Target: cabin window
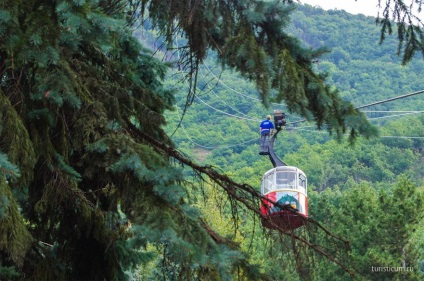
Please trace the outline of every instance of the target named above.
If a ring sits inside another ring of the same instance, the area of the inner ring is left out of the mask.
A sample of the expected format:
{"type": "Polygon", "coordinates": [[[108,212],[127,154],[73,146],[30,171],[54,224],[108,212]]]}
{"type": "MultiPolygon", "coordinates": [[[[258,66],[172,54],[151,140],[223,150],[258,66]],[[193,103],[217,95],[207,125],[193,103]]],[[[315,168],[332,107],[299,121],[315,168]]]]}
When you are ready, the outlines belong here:
{"type": "Polygon", "coordinates": [[[273,180],[274,176],[274,173],[270,173],[265,177],[263,178],[262,185],[262,193],[265,194],[275,189],[274,186],[273,180]]]}
{"type": "Polygon", "coordinates": [[[276,173],[276,188],[278,189],[285,188],[296,189],[296,173],[294,172],[290,172],[280,171],[276,173]]]}
{"type": "Polygon", "coordinates": [[[305,188],[306,186],[306,179],[305,175],[301,174],[299,174],[299,186],[301,186],[305,188]]]}
{"type": "Polygon", "coordinates": [[[306,188],[307,184],[306,177],[304,174],[299,174],[298,180],[299,184],[299,188],[298,186],[299,191],[303,192],[306,196],[306,188]]]}

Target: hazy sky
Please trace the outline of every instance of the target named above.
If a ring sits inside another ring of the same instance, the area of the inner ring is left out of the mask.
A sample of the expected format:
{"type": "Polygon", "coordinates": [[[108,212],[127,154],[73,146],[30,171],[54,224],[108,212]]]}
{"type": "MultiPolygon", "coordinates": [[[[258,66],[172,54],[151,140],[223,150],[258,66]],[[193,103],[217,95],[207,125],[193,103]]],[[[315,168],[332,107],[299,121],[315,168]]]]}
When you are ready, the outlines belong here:
{"type": "MultiPolygon", "coordinates": [[[[365,15],[372,16],[376,17],[378,12],[377,3],[378,5],[378,0],[356,0],[358,1],[352,0],[300,0],[301,3],[308,4],[314,6],[319,6],[326,10],[331,9],[335,9],[344,10],[352,14],[358,14],[360,13],[365,15]]],[[[386,1],[381,1],[384,2],[386,1]]]]}
{"type": "MultiPolygon", "coordinates": [[[[312,6],[319,6],[325,10],[334,9],[344,10],[352,14],[363,14],[369,16],[377,17],[379,9],[377,6],[378,4],[378,0],[356,0],[358,1],[352,0],[300,0],[300,2],[304,4],[308,4],[312,6]]],[[[421,20],[424,21],[424,11],[418,14],[415,7],[413,10],[414,14],[420,17],[421,20]]],[[[382,0],[381,2],[384,7],[386,1],[382,0]]],[[[406,0],[405,3],[411,3],[412,0],[406,0]]],[[[382,12],[382,10],[379,11],[382,12]]]]}

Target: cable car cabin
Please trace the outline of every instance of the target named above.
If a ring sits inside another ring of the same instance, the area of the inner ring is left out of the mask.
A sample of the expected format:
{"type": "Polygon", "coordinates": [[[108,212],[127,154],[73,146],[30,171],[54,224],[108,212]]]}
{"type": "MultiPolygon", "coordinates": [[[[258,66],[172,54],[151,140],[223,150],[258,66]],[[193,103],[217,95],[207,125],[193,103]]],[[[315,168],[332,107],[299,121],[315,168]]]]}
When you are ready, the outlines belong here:
{"type": "Polygon", "coordinates": [[[262,218],[262,226],[272,229],[277,229],[277,227],[286,231],[297,229],[306,223],[308,214],[307,183],[307,179],[305,173],[296,167],[290,166],[277,166],[264,174],[261,185],[261,193],[267,198],[274,202],[277,202],[279,206],[275,206],[274,204],[264,199],[261,204],[261,213],[267,217],[267,219],[262,218]],[[279,207],[284,205],[284,208],[279,207]]]}

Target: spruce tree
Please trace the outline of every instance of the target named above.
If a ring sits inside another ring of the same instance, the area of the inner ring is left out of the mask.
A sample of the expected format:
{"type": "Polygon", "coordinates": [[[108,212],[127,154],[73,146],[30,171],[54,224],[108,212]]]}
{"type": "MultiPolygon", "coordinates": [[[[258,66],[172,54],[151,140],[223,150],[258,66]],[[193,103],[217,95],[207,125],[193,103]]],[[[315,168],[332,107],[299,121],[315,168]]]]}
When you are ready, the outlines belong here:
{"type": "Polygon", "coordinates": [[[260,278],[261,274],[233,244],[217,239],[201,221],[197,210],[190,206],[180,167],[174,166],[166,152],[155,147],[134,132],[139,131],[168,145],[172,144],[161,127],[165,123],[163,111],[172,108],[173,96],[160,85],[167,66],[158,60],[134,38],[127,20],[126,1],[15,1],[11,3],[2,2],[0,10],[1,32],[0,55],[1,101],[1,189],[1,275],[11,277],[20,272],[19,278],[33,280],[127,280],[133,269],[154,259],[158,251],[144,250],[148,244],[163,250],[160,263],[163,275],[173,279],[209,278],[213,280],[230,278],[235,270],[242,270],[244,276],[255,276],[260,278]]]}
{"type": "Polygon", "coordinates": [[[398,41],[398,46],[397,55],[402,55],[402,63],[406,64],[414,58],[418,51],[424,59],[424,23],[420,14],[424,3],[423,0],[405,1],[396,0],[383,2],[378,0],[378,5],[380,9],[376,19],[376,24],[381,26],[380,44],[384,41],[387,35],[392,35],[393,31],[397,33],[398,41]]]}

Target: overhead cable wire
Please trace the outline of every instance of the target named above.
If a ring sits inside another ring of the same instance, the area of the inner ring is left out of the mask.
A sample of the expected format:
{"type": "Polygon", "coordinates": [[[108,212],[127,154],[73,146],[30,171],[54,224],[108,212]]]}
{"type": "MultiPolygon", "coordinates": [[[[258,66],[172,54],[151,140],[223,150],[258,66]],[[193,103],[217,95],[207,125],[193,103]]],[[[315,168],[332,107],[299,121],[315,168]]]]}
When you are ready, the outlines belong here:
{"type": "MultiPolygon", "coordinates": [[[[203,64],[208,70],[215,79],[221,84],[225,87],[234,92],[244,97],[255,100],[262,103],[262,102],[260,99],[246,95],[237,90],[236,90],[229,86],[221,80],[221,78],[216,76],[213,72],[208,66],[205,61],[203,64]]],[[[270,104],[282,106],[286,107],[286,105],[284,104],[276,103],[272,103],[270,104]]]]}
{"type": "MultiPolygon", "coordinates": [[[[220,77],[217,77],[205,62],[203,62],[203,64],[207,69],[212,76],[217,80],[217,82],[221,84],[225,87],[234,92],[244,97],[255,100],[261,103],[263,102],[260,99],[249,96],[244,94],[239,91],[236,90],[229,86],[220,79],[220,77]]],[[[175,43],[176,41],[178,60],[180,57],[180,56],[178,48],[178,40],[179,39],[175,38],[175,43]]],[[[284,104],[276,103],[272,103],[270,104],[282,106],[286,107],[286,105],[284,104]]],[[[260,122],[262,120],[250,118],[251,121],[258,121],[260,122]]],[[[242,113],[228,105],[231,108],[239,113],[240,113],[247,116],[246,114],[242,113]]],[[[238,119],[242,119],[249,120],[249,119],[241,118],[238,119]]],[[[207,103],[203,101],[203,104],[204,102],[207,106],[207,103]]],[[[232,115],[233,117],[236,115],[232,115]]]]}
{"type": "MultiPolygon", "coordinates": [[[[252,118],[247,118],[236,116],[237,115],[227,113],[208,104],[197,96],[191,88],[190,91],[191,92],[192,92],[194,97],[198,99],[207,106],[226,115],[240,119],[252,121],[257,122],[261,122],[261,120],[252,118]]],[[[180,59],[180,55],[178,45],[178,40],[179,39],[175,38],[175,41],[177,48],[178,61],[180,59]]],[[[242,113],[237,110],[233,108],[227,104],[228,106],[239,113],[243,114],[243,115],[247,116],[246,114],[242,113]]],[[[179,125],[178,125],[173,134],[171,135],[173,135],[178,128],[179,125]]],[[[214,75],[212,72],[211,73],[214,75]]]]}
{"type": "MultiPolygon", "coordinates": [[[[247,144],[258,140],[258,138],[250,139],[250,140],[233,145],[224,145],[208,146],[202,145],[194,141],[188,134],[183,124],[182,127],[186,136],[189,141],[198,146],[207,149],[213,149],[231,147],[239,146],[247,144]]],[[[313,125],[309,126],[297,127],[288,127],[285,131],[302,131],[314,133],[325,133],[327,132],[321,131],[307,129],[315,126],[313,125]]],[[[418,111],[414,112],[396,115],[386,116],[374,118],[368,118],[368,120],[372,120],[382,118],[387,118],[391,117],[409,115],[409,114],[424,113],[424,111],[418,111]]],[[[424,137],[404,136],[379,136],[385,138],[390,138],[411,139],[424,139],[424,137]]],[[[197,100],[198,99],[207,106],[226,115],[231,115],[213,107],[203,101],[203,100],[196,96],[197,100]]],[[[245,119],[246,120],[251,121],[253,120],[240,117],[236,116],[231,116],[241,119],[245,119]]],[[[177,109],[178,115],[179,113],[178,107],[177,109]]]]}
{"type": "MultiPolygon", "coordinates": [[[[259,103],[263,103],[262,102],[260,99],[246,95],[235,89],[229,86],[221,80],[221,78],[216,76],[206,63],[207,62],[203,62],[203,66],[205,66],[211,75],[216,79],[218,83],[222,84],[223,86],[239,95],[243,96],[244,97],[258,101],[259,103]]],[[[275,103],[271,103],[272,105],[276,105],[286,107],[288,106],[285,104],[275,103]]]]}
{"type": "MultiPolygon", "coordinates": [[[[371,118],[367,118],[367,120],[383,119],[385,118],[396,117],[414,114],[424,113],[424,111],[392,111],[395,112],[407,112],[403,114],[392,115],[379,117],[371,118]]],[[[310,126],[296,127],[290,127],[290,130],[297,131],[304,131],[316,133],[325,133],[324,131],[310,130],[306,128],[314,127],[314,125],[310,126]]],[[[424,138],[424,137],[416,137],[410,136],[412,137],[404,136],[406,137],[400,136],[379,136],[382,137],[386,137],[397,138],[395,137],[402,138],[415,138],[417,139],[424,138]]],[[[391,111],[386,111],[389,112],[391,111]]]]}
{"type": "MultiPolygon", "coordinates": [[[[257,137],[253,139],[244,142],[240,142],[236,144],[230,145],[226,145],[208,146],[202,145],[196,142],[190,137],[185,128],[183,124],[181,122],[181,128],[183,129],[184,133],[188,140],[197,146],[207,149],[208,149],[226,148],[239,146],[252,142],[252,141],[256,141],[260,138],[257,137]]],[[[179,109],[178,105],[176,108],[179,118],[181,117],[179,110],[179,109]]]]}
{"type": "MultiPolygon", "coordinates": [[[[212,106],[207,103],[200,98],[196,95],[196,98],[204,104],[214,110],[226,115],[240,119],[251,121],[257,121],[255,120],[241,117],[227,113],[212,106]]],[[[378,117],[374,118],[367,118],[367,120],[383,119],[385,118],[396,117],[420,113],[424,113],[424,111],[414,111],[406,113],[394,115],[378,117]]],[[[290,127],[289,131],[290,130],[299,131],[305,131],[319,133],[324,133],[324,131],[309,130],[306,128],[310,128],[315,126],[313,125],[309,126],[297,127],[290,127]]],[[[199,146],[205,148],[218,148],[225,147],[238,146],[236,145],[226,145],[208,146],[204,146],[195,142],[187,136],[190,140],[190,141],[199,146]]],[[[255,138],[239,144],[239,145],[244,144],[246,144],[252,142],[253,140],[257,140],[257,138],[255,138]]],[[[421,138],[419,137],[409,137],[411,138],[421,138]]],[[[184,128],[183,128],[185,132],[186,132],[184,128]]],[[[380,137],[384,137],[386,136],[382,136],[380,137]]]]}
{"type": "MultiPolygon", "coordinates": [[[[379,136],[382,138],[391,138],[408,139],[424,139],[424,136],[379,136]]],[[[325,131],[321,131],[305,129],[301,128],[293,128],[293,131],[303,131],[313,133],[326,133],[325,131]]],[[[347,133],[346,135],[348,135],[347,133]]]]}
{"type": "Polygon", "coordinates": [[[395,97],[380,101],[369,104],[356,107],[356,109],[359,109],[376,105],[392,101],[408,97],[424,93],[424,90],[419,90],[421,91],[418,91],[411,93],[395,97]]]}
{"type": "Polygon", "coordinates": [[[305,130],[307,128],[315,127],[315,125],[311,125],[311,126],[296,127],[290,127],[290,130],[294,130],[296,131],[301,130],[305,130]]]}
{"type": "MultiPolygon", "coordinates": [[[[398,117],[408,115],[415,114],[424,113],[424,111],[404,111],[407,113],[392,115],[379,117],[371,118],[367,118],[367,120],[371,120],[372,121],[378,119],[382,119],[394,117],[398,117]]],[[[241,119],[252,121],[256,121],[254,120],[237,116],[230,114],[227,113],[215,108],[212,106],[203,101],[202,99],[197,96],[195,97],[198,99],[207,106],[213,109],[226,115],[228,115],[236,118],[241,119]]],[[[314,127],[314,125],[310,125],[312,126],[298,127],[292,127],[291,130],[303,130],[308,131],[304,129],[307,128],[314,127]]],[[[291,122],[290,124],[297,123],[295,122],[291,122]]]]}
{"type": "MultiPolygon", "coordinates": [[[[398,117],[407,115],[411,115],[415,114],[424,113],[424,111],[410,111],[412,112],[406,111],[407,113],[393,115],[377,117],[369,118],[366,119],[372,121],[378,119],[382,119],[394,117],[398,117]]],[[[307,128],[314,127],[314,125],[310,126],[298,127],[292,127],[292,130],[302,130],[303,128],[307,128]]]]}
{"type": "Polygon", "coordinates": [[[367,111],[362,111],[360,112],[367,113],[420,113],[424,111],[418,111],[414,110],[408,111],[400,111],[392,110],[394,111],[386,110],[387,111],[381,110],[365,110],[367,111]]]}
{"type": "Polygon", "coordinates": [[[397,114],[393,115],[385,116],[378,117],[368,118],[368,120],[372,120],[388,118],[395,117],[410,115],[422,113],[424,113],[424,111],[418,111],[414,112],[400,114],[397,114]]]}
{"type": "MultiPolygon", "coordinates": [[[[256,141],[260,138],[255,138],[250,140],[232,145],[207,146],[205,146],[195,142],[193,139],[191,139],[182,123],[182,118],[183,118],[180,114],[178,104],[176,104],[176,107],[177,111],[180,121],[177,127],[171,136],[174,135],[180,125],[182,127],[185,135],[192,143],[200,147],[207,149],[226,148],[230,147],[234,147],[242,145],[249,143],[253,141],[256,141]]],[[[260,121],[250,118],[245,118],[229,114],[213,107],[209,105],[201,99],[194,93],[192,94],[203,103],[209,107],[226,115],[227,115],[240,119],[248,120],[249,121],[260,122],[260,121]]],[[[180,57],[178,47],[177,48],[178,52],[177,50],[178,60],[180,57]]],[[[176,38],[176,42],[177,46],[178,46],[178,41],[176,38]]],[[[190,91],[193,92],[192,88],[190,91]]]]}
{"type": "Polygon", "coordinates": [[[197,94],[195,97],[201,102],[207,106],[218,112],[222,113],[222,114],[233,117],[239,119],[252,121],[261,123],[260,122],[262,121],[256,119],[248,118],[243,117],[228,113],[214,107],[210,105],[201,99],[197,94]]]}
{"type": "MultiPolygon", "coordinates": [[[[408,97],[424,93],[424,90],[420,90],[415,92],[399,96],[376,102],[369,104],[356,107],[355,108],[355,109],[359,109],[376,105],[392,101],[408,97]]],[[[307,121],[306,119],[303,119],[298,121],[287,123],[288,124],[295,124],[307,121]]]]}
{"type": "Polygon", "coordinates": [[[410,136],[379,136],[382,138],[392,138],[407,139],[424,139],[424,137],[422,137],[416,136],[418,137],[410,136]]]}
{"type": "MultiPolygon", "coordinates": [[[[242,112],[241,112],[227,103],[218,96],[213,89],[210,89],[211,92],[224,104],[228,107],[235,111],[236,112],[240,114],[248,117],[253,120],[260,122],[261,122],[261,120],[254,117],[252,117],[242,112]]],[[[202,75],[205,80],[206,80],[206,76],[204,75],[203,70],[200,69],[202,75]]]]}
{"type": "MultiPolygon", "coordinates": [[[[181,120],[180,125],[184,132],[184,134],[189,141],[199,147],[201,147],[207,149],[227,148],[231,147],[235,147],[243,145],[250,143],[254,141],[258,141],[259,139],[260,138],[256,137],[247,141],[241,142],[236,143],[238,144],[230,145],[225,145],[207,146],[200,144],[196,142],[190,137],[185,128],[181,120]]],[[[210,107],[215,110],[225,114],[228,115],[228,113],[226,113],[220,110],[213,107],[206,103],[196,95],[195,97],[198,99],[207,106],[210,107]]],[[[179,118],[181,119],[181,114],[180,114],[178,105],[176,105],[176,110],[179,118]]],[[[243,119],[245,120],[252,121],[253,120],[241,117],[239,117],[235,115],[231,117],[235,117],[239,119],[243,119]]]]}
{"type": "Polygon", "coordinates": [[[246,95],[237,90],[236,90],[229,86],[221,80],[221,78],[216,76],[213,72],[208,66],[205,61],[203,64],[208,70],[215,79],[221,84],[228,89],[244,97],[261,102],[263,102],[260,99],[246,95]]]}

